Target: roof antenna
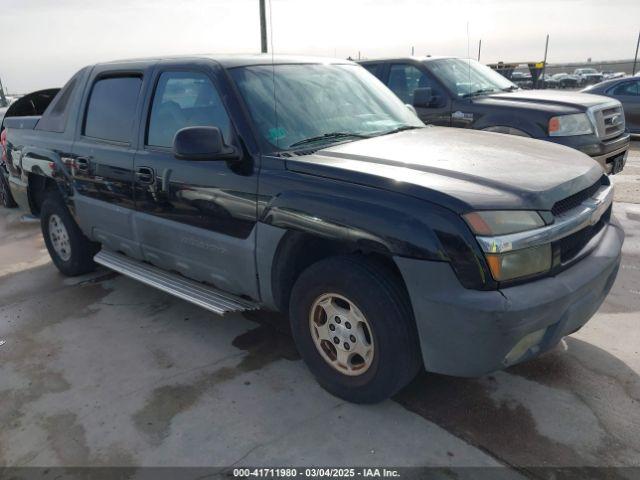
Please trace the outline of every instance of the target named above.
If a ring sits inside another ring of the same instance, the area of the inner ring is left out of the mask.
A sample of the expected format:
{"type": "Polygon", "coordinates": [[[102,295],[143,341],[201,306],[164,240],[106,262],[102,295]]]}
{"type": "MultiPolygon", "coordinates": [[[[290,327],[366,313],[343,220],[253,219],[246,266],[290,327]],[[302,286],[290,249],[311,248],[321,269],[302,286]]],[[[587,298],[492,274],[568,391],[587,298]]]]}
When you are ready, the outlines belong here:
{"type": "Polygon", "coordinates": [[[271,54],[272,66],[272,79],[273,89],[274,111],[274,119],[275,123],[274,134],[274,138],[276,142],[276,146],[279,146],[279,140],[281,136],[279,130],[278,126],[277,105],[276,89],[275,78],[275,64],[273,42],[273,33],[272,10],[272,5],[271,0],[269,0],[269,37],[271,54]]]}

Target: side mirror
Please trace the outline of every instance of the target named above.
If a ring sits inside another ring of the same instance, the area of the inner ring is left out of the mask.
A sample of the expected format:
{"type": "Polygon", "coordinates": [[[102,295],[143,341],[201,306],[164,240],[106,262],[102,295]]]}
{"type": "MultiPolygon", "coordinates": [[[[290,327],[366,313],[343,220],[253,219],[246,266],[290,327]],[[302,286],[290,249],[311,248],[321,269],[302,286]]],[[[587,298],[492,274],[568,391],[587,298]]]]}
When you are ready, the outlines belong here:
{"type": "Polygon", "coordinates": [[[173,152],[175,157],[179,159],[190,160],[229,160],[238,158],[238,154],[235,148],[224,144],[222,133],[218,127],[204,126],[184,127],[177,131],[174,137],[173,146],[173,152]]]}
{"type": "Polygon", "coordinates": [[[414,91],[413,100],[413,106],[419,108],[427,108],[431,106],[435,98],[430,87],[426,87],[422,88],[418,88],[414,91]]]}
{"type": "Polygon", "coordinates": [[[417,116],[418,114],[414,106],[410,104],[405,104],[408,109],[409,110],[414,114],[417,116]]]}

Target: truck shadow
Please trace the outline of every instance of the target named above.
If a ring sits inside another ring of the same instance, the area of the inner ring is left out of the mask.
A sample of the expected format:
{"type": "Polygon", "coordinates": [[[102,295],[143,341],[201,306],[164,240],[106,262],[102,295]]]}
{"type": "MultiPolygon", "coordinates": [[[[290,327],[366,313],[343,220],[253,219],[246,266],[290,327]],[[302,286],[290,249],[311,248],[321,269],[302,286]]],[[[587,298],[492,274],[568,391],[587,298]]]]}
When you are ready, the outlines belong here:
{"type": "MultiPolygon", "coordinates": [[[[392,399],[407,409],[488,453],[503,463],[522,469],[544,466],[626,466],[635,464],[640,453],[640,438],[637,434],[640,423],[640,376],[622,361],[610,353],[588,342],[568,336],[561,345],[541,357],[506,370],[475,379],[458,378],[424,372],[392,399]]],[[[244,316],[260,325],[243,339],[260,346],[257,351],[265,351],[264,342],[273,343],[282,349],[282,343],[290,342],[288,351],[295,351],[285,317],[253,311],[244,316]]],[[[614,472],[575,469],[575,478],[601,478],[616,478],[614,472]]]]}
{"type": "MultiPolygon", "coordinates": [[[[568,337],[563,345],[535,360],[477,379],[466,379],[423,373],[393,399],[402,406],[489,453],[504,463],[521,468],[545,466],[626,466],[633,464],[640,451],[640,439],[636,434],[640,419],[640,379],[637,373],[613,355],[585,341],[568,337]]],[[[588,471],[589,478],[616,478],[612,472],[588,471]]],[[[577,470],[574,478],[583,478],[584,472],[577,470]]]]}

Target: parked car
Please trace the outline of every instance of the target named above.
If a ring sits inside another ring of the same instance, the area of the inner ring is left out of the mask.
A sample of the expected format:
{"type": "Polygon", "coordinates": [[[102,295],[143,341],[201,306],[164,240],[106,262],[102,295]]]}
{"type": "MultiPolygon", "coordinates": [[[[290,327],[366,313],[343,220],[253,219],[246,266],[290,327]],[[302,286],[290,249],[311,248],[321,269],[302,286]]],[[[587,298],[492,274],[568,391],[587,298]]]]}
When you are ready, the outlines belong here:
{"type": "Polygon", "coordinates": [[[518,71],[514,71],[511,76],[510,80],[521,88],[526,89],[533,88],[533,83],[532,79],[531,74],[523,72],[518,71]]]}
{"type": "Polygon", "coordinates": [[[552,80],[555,84],[556,88],[560,88],[564,89],[569,88],[577,88],[580,86],[581,80],[577,75],[573,75],[565,73],[557,73],[552,76],[552,80]]]}
{"type": "Polygon", "coordinates": [[[602,72],[603,76],[603,80],[617,79],[626,77],[627,75],[626,73],[621,71],[619,72],[608,71],[604,71],[602,72]]]}
{"type": "Polygon", "coordinates": [[[543,90],[522,90],[501,75],[476,61],[450,57],[410,57],[379,60],[368,60],[360,63],[396,93],[402,101],[415,107],[421,120],[429,124],[483,130],[529,137],[550,141],[575,148],[589,155],[601,165],[607,173],[616,173],[624,169],[629,143],[629,134],[624,132],[624,124],[605,132],[605,124],[623,111],[619,102],[605,97],[573,92],[559,92],[543,90]]]}
{"type": "Polygon", "coordinates": [[[601,82],[603,79],[603,74],[599,72],[594,68],[578,68],[574,70],[574,74],[580,78],[580,84],[584,86],[585,85],[593,84],[601,82]]]}
{"type": "Polygon", "coordinates": [[[5,118],[11,189],[22,207],[40,216],[44,240],[55,266],[66,276],[91,272],[96,262],[219,314],[261,308],[288,313],[296,345],[312,373],[327,391],[353,402],[376,402],[395,394],[422,368],[449,375],[476,376],[533,358],[583,326],[599,307],[617,276],[624,232],[611,213],[613,192],[609,179],[587,155],[552,143],[477,131],[425,126],[394,94],[357,64],[340,60],[263,55],[156,59],[98,64],[77,73],[40,116],[5,118]]]}
{"type": "Polygon", "coordinates": [[[640,78],[636,77],[628,77],[626,78],[609,80],[586,88],[584,92],[592,94],[605,95],[620,101],[623,106],[624,112],[624,117],[612,118],[605,126],[612,129],[614,124],[622,122],[630,133],[636,134],[640,134],[640,78]]]}

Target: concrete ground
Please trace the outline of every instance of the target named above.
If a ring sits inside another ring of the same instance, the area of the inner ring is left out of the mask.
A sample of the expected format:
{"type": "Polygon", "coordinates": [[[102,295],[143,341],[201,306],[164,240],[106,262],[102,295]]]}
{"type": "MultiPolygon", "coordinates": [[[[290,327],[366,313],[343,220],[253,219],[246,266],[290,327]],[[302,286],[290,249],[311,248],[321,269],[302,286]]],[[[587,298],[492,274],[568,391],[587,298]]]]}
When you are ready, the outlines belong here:
{"type": "Polygon", "coordinates": [[[619,198],[614,210],[627,232],[622,269],[610,295],[592,321],[550,353],[534,361],[478,379],[460,379],[424,373],[393,399],[374,406],[356,406],[333,397],[318,387],[297,354],[282,319],[261,313],[220,317],[124,277],[102,270],[84,278],[68,279],[60,275],[50,262],[36,224],[22,223],[15,211],[0,210],[0,465],[23,466],[143,465],[147,466],[314,465],[477,466],[640,466],[640,145],[636,144],[624,174],[614,178],[619,198]]]}

